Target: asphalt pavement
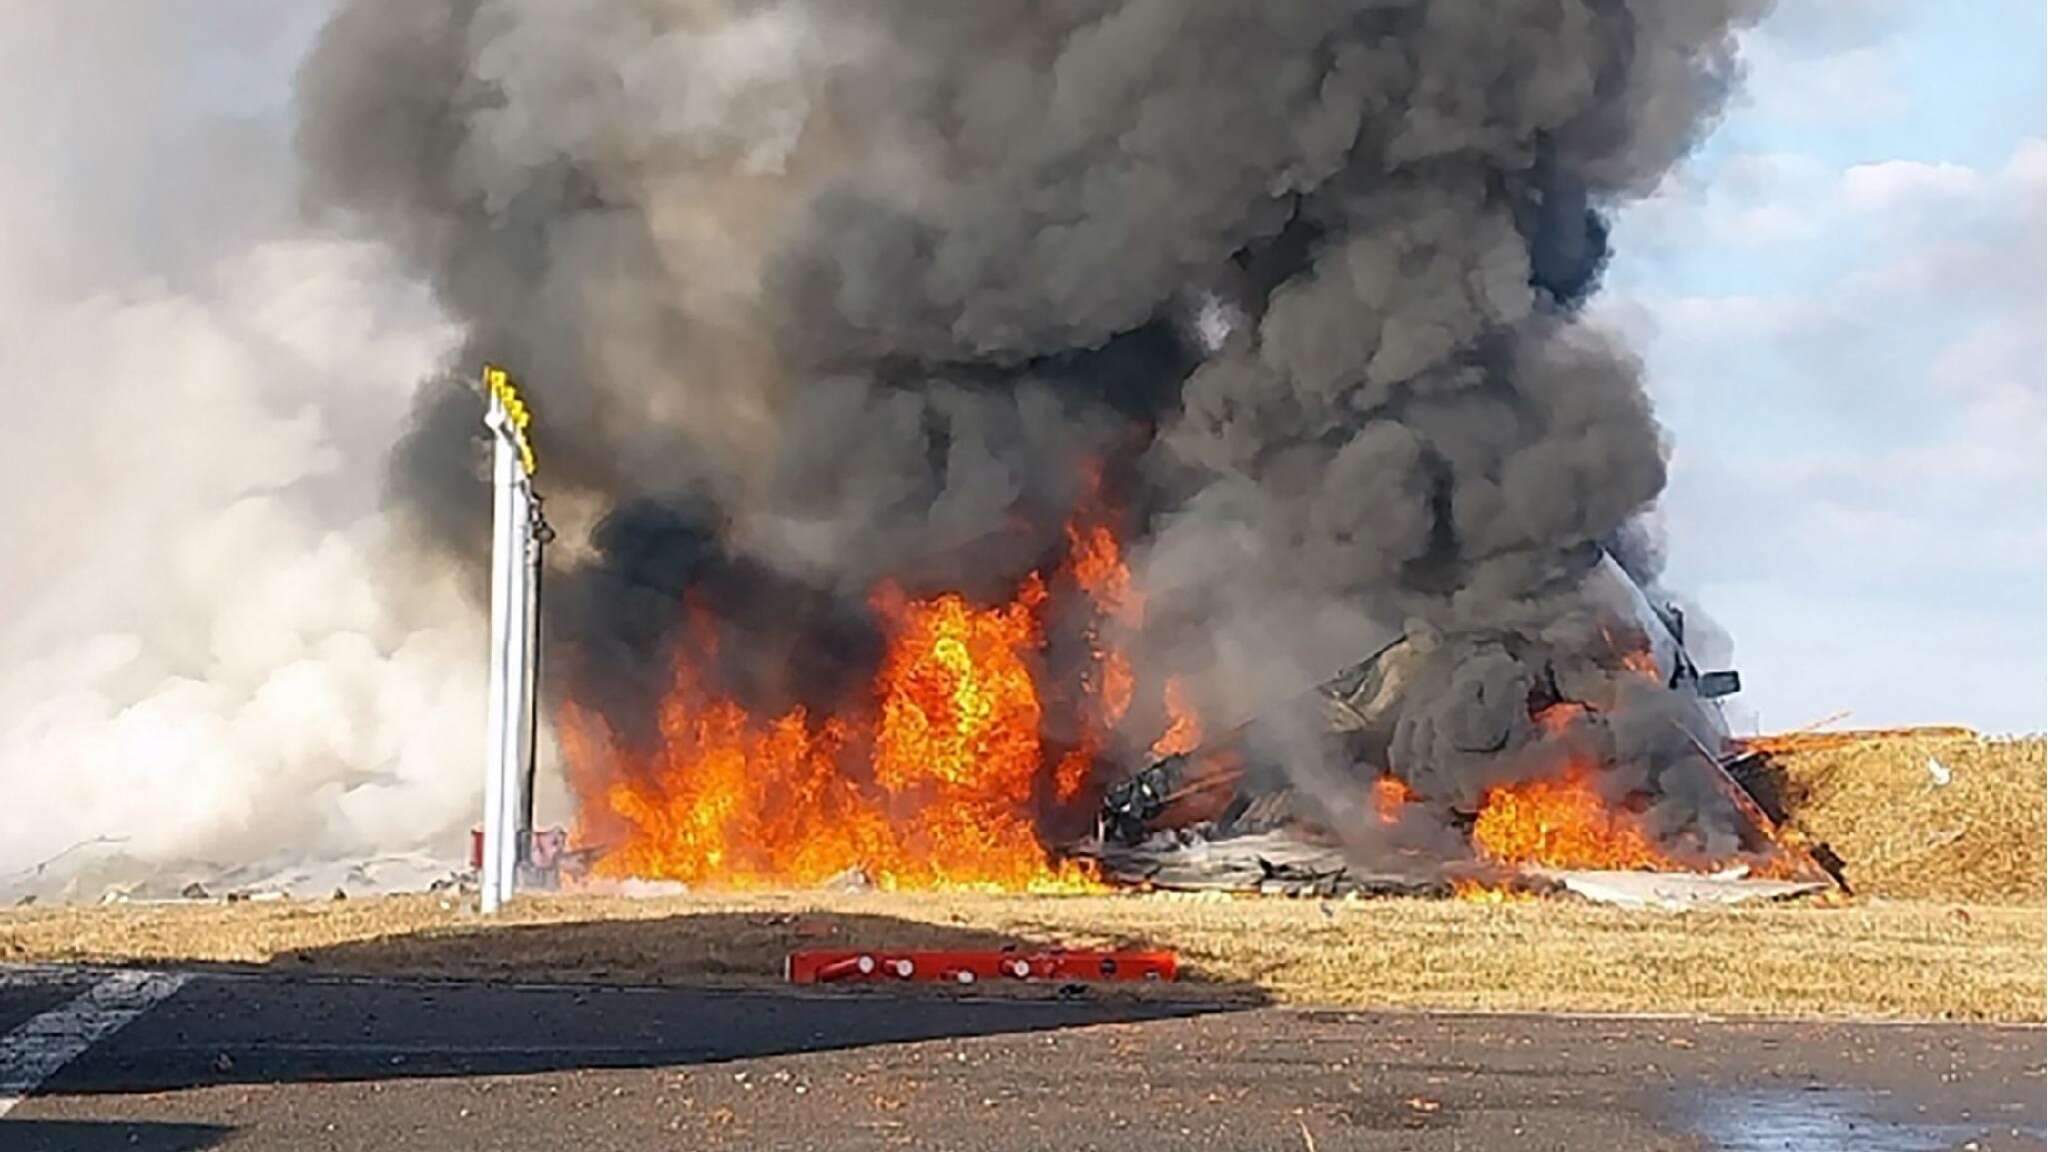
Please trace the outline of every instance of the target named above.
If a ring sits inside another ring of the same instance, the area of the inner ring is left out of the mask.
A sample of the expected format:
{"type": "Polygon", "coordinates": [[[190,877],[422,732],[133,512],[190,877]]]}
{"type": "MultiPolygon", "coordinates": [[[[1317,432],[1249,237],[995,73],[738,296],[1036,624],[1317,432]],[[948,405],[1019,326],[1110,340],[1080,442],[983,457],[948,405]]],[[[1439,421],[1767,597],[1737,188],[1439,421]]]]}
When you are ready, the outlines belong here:
{"type": "Polygon", "coordinates": [[[613,1150],[686,1149],[1389,1149],[1716,1149],[1785,1152],[2041,1149],[2044,1143],[2044,1032],[2039,1028],[1353,1012],[1092,999],[1040,1001],[839,993],[783,994],[47,970],[0,970],[0,1150],[405,1149],[613,1150]]]}

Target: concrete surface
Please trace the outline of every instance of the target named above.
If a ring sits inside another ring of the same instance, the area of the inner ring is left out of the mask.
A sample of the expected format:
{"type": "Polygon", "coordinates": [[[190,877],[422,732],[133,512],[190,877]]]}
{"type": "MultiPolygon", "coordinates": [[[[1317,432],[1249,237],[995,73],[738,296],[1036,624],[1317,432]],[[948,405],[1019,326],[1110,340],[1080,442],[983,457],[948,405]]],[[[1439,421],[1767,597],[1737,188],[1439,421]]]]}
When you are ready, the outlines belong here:
{"type": "MultiPolygon", "coordinates": [[[[1096,1001],[1022,1002],[828,993],[818,996],[406,982],[347,982],[202,973],[54,1074],[0,1122],[0,1150],[419,1149],[1042,1149],[1644,1149],[1903,1152],[2043,1148],[2044,1033],[2038,1028],[1358,1013],[1096,1001]]],[[[47,972],[0,977],[0,1024],[15,1034],[104,974],[47,972]]]]}

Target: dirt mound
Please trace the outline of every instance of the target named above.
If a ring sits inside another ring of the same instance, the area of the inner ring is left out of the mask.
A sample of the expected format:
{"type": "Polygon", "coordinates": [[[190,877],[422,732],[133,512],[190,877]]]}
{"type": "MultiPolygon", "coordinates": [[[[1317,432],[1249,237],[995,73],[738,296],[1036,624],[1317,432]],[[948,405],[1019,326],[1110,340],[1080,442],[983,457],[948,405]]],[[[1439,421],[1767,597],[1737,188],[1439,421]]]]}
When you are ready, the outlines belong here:
{"type": "Polygon", "coordinates": [[[1844,874],[1859,896],[2039,906],[2048,890],[2047,836],[2044,831],[2044,789],[2048,789],[2048,745],[2041,737],[1985,739],[1963,728],[1799,734],[1748,741],[1756,756],[1736,772],[1769,809],[1814,840],[1827,844],[1844,862],[1844,874]]]}

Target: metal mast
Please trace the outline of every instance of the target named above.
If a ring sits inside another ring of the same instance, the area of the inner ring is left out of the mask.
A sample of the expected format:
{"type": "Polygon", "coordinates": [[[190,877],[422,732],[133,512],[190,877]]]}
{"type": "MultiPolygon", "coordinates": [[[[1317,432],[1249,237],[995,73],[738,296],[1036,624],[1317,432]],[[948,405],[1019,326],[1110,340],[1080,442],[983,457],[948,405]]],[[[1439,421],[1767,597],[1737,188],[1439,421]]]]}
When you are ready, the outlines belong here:
{"type": "Polygon", "coordinates": [[[493,440],[493,533],[485,797],[480,876],[482,912],[494,913],[515,890],[530,761],[535,752],[531,711],[535,706],[534,662],[540,550],[547,533],[531,483],[536,461],[525,431],[531,417],[505,370],[486,364],[482,375],[488,403],[485,421],[493,440]]]}

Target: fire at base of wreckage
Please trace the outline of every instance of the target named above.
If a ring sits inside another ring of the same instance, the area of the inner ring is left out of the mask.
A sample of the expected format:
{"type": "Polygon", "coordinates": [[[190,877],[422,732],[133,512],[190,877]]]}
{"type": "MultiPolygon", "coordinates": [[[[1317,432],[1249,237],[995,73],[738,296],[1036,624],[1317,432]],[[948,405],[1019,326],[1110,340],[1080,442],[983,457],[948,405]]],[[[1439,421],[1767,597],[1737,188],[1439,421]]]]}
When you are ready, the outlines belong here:
{"type": "Polygon", "coordinates": [[[1838,863],[1774,821],[1730,772],[1750,753],[1726,735],[1713,699],[1735,688],[1733,673],[1699,673],[1679,640],[1683,624],[1656,610],[1614,560],[1602,556],[1582,577],[1588,601],[1606,604],[1613,619],[1600,627],[1607,670],[1637,693],[1657,693],[1683,763],[1654,776],[1617,756],[1613,717],[1598,705],[1564,697],[1552,678],[1533,686],[1513,728],[1477,748],[1497,764],[1475,795],[1434,791],[1428,778],[1406,779],[1390,763],[1405,694],[1445,645],[1405,634],[1310,691],[1283,723],[1314,725],[1318,760],[1347,768],[1312,789],[1265,751],[1270,720],[1256,717],[1208,740],[1178,678],[1159,688],[1161,725],[1138,771],[1118,770],[1111,751],[1139,685],[1115,639],[1143,622],[1144,598],[1133,589],[1111,529],[1082,515],[1067,527],[1068,554],[1048,574],[1029,573],[1006,603],[980,606],[953,592],[916,600],[885,586],[872,599],[889,639],[866,702],[819,716],[800,706],[762,717],[711,687],[702,671],[733,638],[708,612],[690,611],[651,742],[622,739],[598,712],[568,702],[556,724],[581,805],[568,852],[555,852],[575,886],[630,890],[826,888],[1068,894],[1158,890],[1333,897],[1408,894],[1502,903],[1562,892],[1613,904],[1675,908],[1797,896],[1841,887],[1838,863]],[[1048,687],[1040,658],[1056,598],[1083,604],[1088,657],[1071,691],[1048,687]]]}

